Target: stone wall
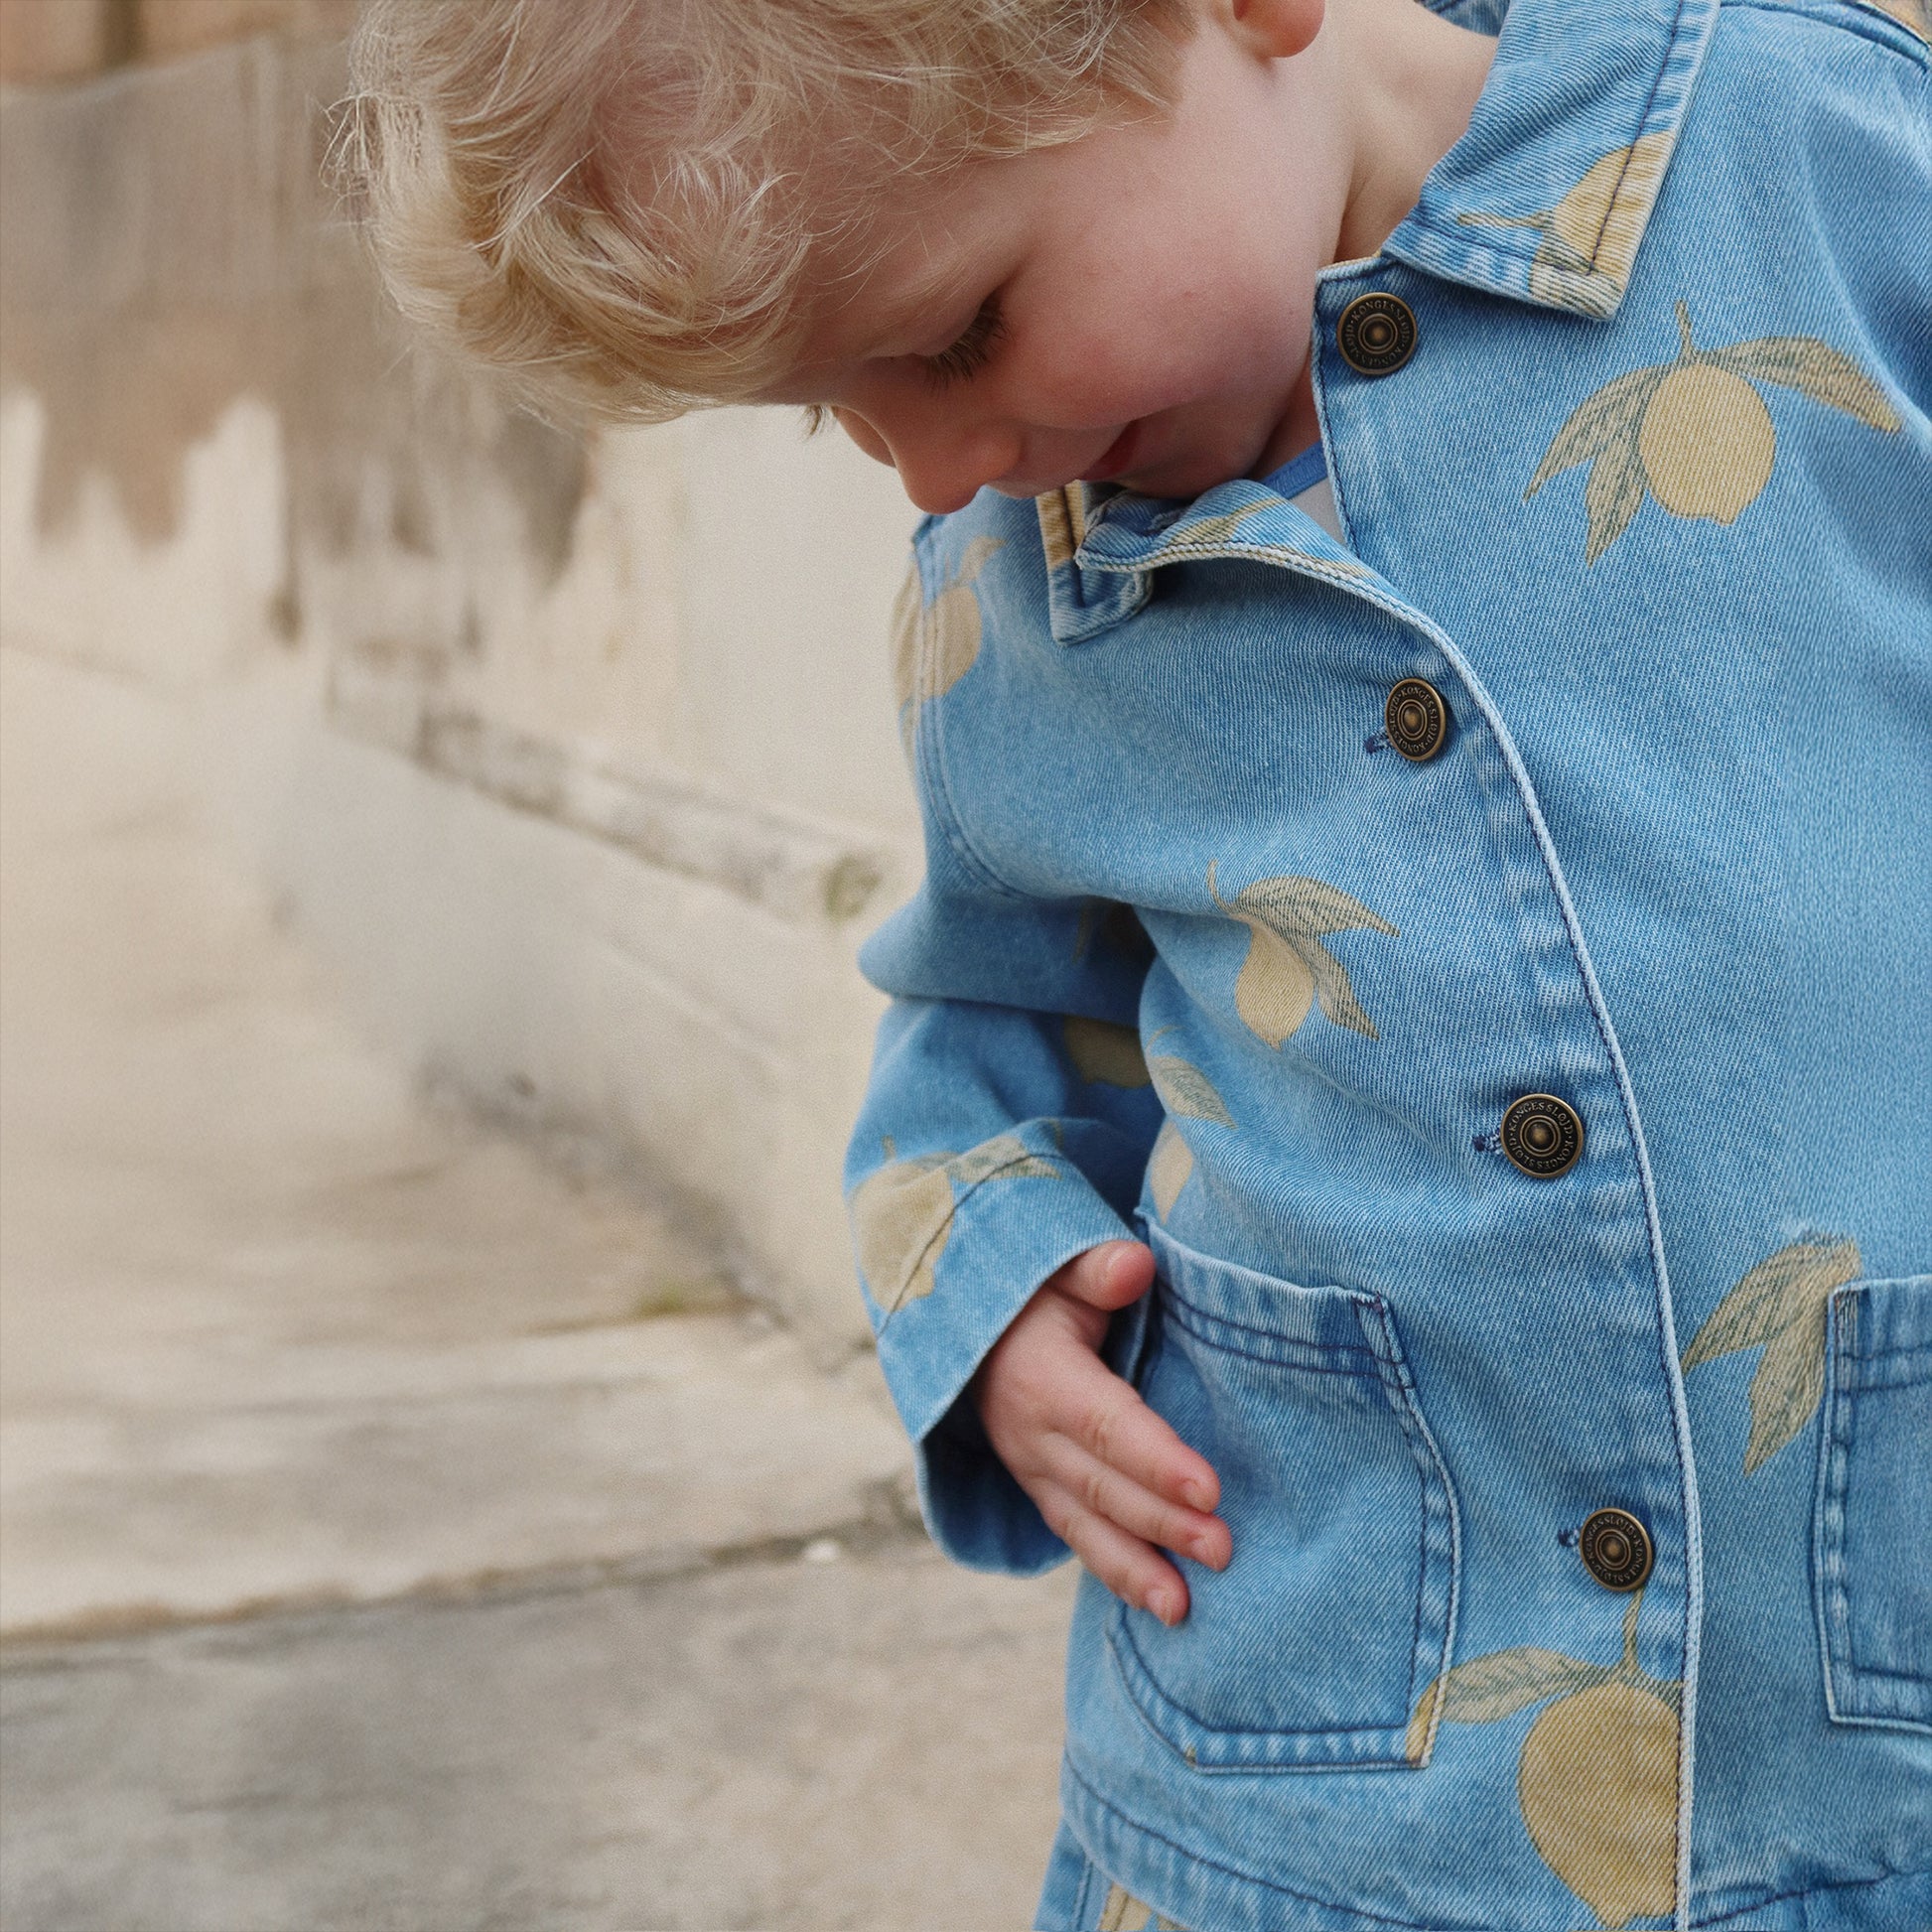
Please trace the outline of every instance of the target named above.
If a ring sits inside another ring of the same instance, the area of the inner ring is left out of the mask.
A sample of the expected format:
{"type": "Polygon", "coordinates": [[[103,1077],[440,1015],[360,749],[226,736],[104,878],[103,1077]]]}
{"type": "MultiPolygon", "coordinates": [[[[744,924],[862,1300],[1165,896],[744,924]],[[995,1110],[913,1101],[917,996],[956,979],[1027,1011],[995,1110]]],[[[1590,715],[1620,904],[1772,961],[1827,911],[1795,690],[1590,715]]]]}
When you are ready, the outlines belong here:
{"type": "Polygon", "coordinates": [[[165,60],[263,32],[310,38],[345,35],[352,22],[356,0],[0,0],[0,83],[35,84],[71,80],[134,62],[165,60]]]}
{"type": "Polygon", "coordinates": [[[335,0],[46,0],[37,54],[19,0],[0,0],[8,73],[37,81],[121,61],[87,81],[9,87],[0,97],[0,534],[5,643],[129,690],[193,730],[207,820],[338,973],[345,997],[395,1054],[477,1106],[618,1159],[723,1243],[746,1284],[834,1347],[863,1335],[838,1199],[839,1151],[861,1088],[878,1004],[852,967],[857,941],[917,878],[912,809],[896,738],[884,637],[911,518],[890,474],[780,412],[724,412],[660,430],[573,438],[510,408],[485,384],[415,352],[385,312],[359,248],[320,182],[327,109],[344,82],[335,0]]]}

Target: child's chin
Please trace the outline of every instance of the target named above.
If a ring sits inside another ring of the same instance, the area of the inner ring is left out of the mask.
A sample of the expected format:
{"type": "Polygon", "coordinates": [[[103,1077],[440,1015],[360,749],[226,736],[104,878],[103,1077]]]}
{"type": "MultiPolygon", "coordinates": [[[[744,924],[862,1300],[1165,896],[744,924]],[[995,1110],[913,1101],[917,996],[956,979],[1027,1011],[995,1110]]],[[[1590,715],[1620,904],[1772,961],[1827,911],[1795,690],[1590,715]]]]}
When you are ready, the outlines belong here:
{"type": "Polygon", "coordinates": [[[1195,463],[1167,465],[1121,477],[1118,481],[1121,485],[1139,494],[1173,499],[1189,499],[1247,473],[1239,463],[1207,464],[1195,463]]]}

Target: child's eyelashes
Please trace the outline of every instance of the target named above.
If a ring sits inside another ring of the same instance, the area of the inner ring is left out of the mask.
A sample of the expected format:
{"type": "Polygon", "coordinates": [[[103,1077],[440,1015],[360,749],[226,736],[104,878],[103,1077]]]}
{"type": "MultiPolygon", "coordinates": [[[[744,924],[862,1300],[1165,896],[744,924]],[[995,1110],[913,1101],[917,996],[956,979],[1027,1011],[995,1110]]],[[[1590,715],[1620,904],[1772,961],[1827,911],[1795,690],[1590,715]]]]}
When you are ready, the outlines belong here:
{"type": "Polygon", "coordinates": [[[1004,320],[998,291],[987,297],[961,336],[939,354],[919,358],[927,381],[934,387],[942,388],[970,379],[984,367],[1004,333],[1004,320]]]}

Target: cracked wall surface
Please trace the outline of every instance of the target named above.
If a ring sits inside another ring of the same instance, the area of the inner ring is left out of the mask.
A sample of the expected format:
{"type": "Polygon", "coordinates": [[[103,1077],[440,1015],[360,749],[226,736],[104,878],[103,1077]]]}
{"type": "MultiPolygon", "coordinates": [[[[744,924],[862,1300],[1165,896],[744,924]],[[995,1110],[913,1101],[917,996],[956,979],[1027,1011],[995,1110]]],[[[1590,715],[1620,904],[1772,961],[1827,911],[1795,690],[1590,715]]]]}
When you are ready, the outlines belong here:
{"type": "MultiPolygon", "coordinates": [[[[7,645],[119,681],[194,738],[199,807],[336,976],[351,1008],[409,1068],[531,1132],[597,1140],[718,1231],[744,1284],[834,1345],[863,1335],[836,1183],[879,1006],[852,966],[857,942],[916,879],[915,824],[894,727],[884,639],[911,519],[890,475],[777,412],[726,412],[658,430],[575,437],[511,408],[486,384],[415,351],[386,312],[360,249],[321,179],[329,107],[345,86],[339,42],[266,33],[69,82],[0,91],[0,609],[7,645]]],[[[174,15],[185,47],[257,22],[244,4],[174,15]]],[[[340,25],[323,0],[286,26],[340,25]]]]}

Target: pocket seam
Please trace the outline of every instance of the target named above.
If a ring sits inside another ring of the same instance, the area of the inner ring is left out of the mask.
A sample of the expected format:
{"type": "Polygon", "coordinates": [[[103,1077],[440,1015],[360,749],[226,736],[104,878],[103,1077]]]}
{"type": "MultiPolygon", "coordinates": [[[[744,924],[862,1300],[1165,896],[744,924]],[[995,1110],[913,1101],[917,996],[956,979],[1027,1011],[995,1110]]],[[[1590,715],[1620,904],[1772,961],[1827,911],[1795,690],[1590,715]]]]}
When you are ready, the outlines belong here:
{"type": "MultiPolygon", "coordinates": [[[[1372,1350],[1389,1401],[1416,1460],[1421,1491],[1422,1516],[1418,1591],[1411,1650],[1411,1679],[1405,1711],[1413,1713],[1422,1690],[1438,1672],[1447,1670],[1452,1657],[1460,1579],[1459,1513],[1447,1464],[1424,1416],[1414,1378],[1394,1330],[1392,1310],[1380,1295],[1372,1295],[1355,1306],[1366,1334],[1371,1310],[1388,1351],[1372,1350]],[[1444,1608],[1441,1653],[1433,1671],[1424,1667],[1423,1615],[1431,1579],[1430,1546],[1432,1522],[1438,1496],[1446,1518],[1449,1590],[1444,1608]]],[[[1437,1698],[1419,1753],[1412,1761],[1405,1750],[1403,1761],[1420,1770],[1429,1763],[1441,1723],[1444,1699],[1437,1698]]]]}
{"type": "Polygon", "coordinates": [[[1923,1342],[1890,1347],[1866,1357],[1856,1352],[1862,1299],[1881,1278],[1865,1278],[1835,1290],[1827,1305],[1825,1386],[1821,1405],[1819,1454],[1813,1513],[1813,1586],[1824,1693],[1829,1719],[1837,1725],[1932,1732],[1932,1717],[1905,1716],[1857,1708],[1859,1685],[1900,1686],[1926,1694],[1929,1687],[1921,1674],[1891,1671],[1860,1662],[1852,1653],[1851,1590],[1845,1547],[1847,1503],[1857,1427],[1858,1396],[1866,1392],[1915,1386],[1915,1381],[1866,1381],[1862,1371],[1866,1363],[1927,1352],[1923,1342]],[[1840,1677],[1844,1676],[1846,1697],[1841,1698],[1840,1677]]]}
{"type": "MultiPolygon", "coordinates": [[[[1417,1756],[1408,1756],[1407,1724],[1422,1688],[1449,1665],[1453,1649],[1460,1581],[1459,1511],[1448,1466],[1421,1410],[1419,1394],[1385,1298],[1368,1291],[1279,1284],[1303,1294],[1331,1294],[1347,1304],[1364,1338],[1360,1345],[1281,1339],[1311,1355],[1364,1355],[1366,1363],[1324,1365],[1258,1355],[1231,1345],[1181,1319],[1176,1311],[1192,1311],[1208,1322],[1264,1336],[1269,1331],[1197,1309],[1174,1289],[1169,1269],[1152,1292],[1168,1291],[1157,1320],[1163,1329],[1173,1319],[1206,1348],[1297,1373],[1340,1375],[1376,1386],[1402,1435],[1418,1481],[1419,1553],[1403,1720],[1399,1723],[1287,1728],[1210,1724],[1161,1686],[1140,1648],[1123,1603],[1116,1604],[1105,1634],[1110,1655],[1132,1706],[1154,1735],[1199,1772],[1247,1774],[1329,1768],[1426,1768],[1441,1721],[1440,1700],[1417,1756]],[[1357,1739],[1363,1754],[1336,1752],[1204,1764],[1164,1730],[1156,1715],[1164,1710],[1177,1714],[1204,1736],[1295,1740],[1357,1739]],[[1425,1652],[1425,1622],[1432,1596],[1441,1596],[1440,1639],[1431,1631],[1425,1652]]],[[[1166,1237],[1180,1256],[1210,1267],[1235,1267],[1200,1255],[1166,1237]]],[[[1165,1336],[1156,1336],[1142,1367],[1146,1376],[1164,1349],[1165,1336]]]]}

